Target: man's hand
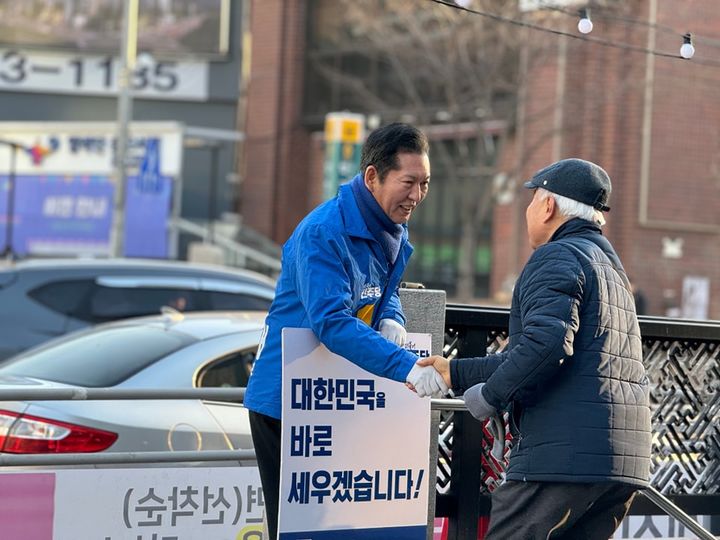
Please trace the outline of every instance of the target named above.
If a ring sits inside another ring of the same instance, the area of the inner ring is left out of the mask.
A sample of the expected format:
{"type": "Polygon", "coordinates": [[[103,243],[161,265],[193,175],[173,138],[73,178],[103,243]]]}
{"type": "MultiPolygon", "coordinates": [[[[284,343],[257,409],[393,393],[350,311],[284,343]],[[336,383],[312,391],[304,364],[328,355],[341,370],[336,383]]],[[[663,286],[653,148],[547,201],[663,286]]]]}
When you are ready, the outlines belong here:
{"type": "Polygon", "coordinates": [[[463,397],[468,410],[477,420],[483,421],[492,416],[497,415],[497,410],[487,402],[482,393],[485,383],[480,383],[471,387],[465,391],[463,397]]]}
{"type": "Polygon", "coordinates": [[[429,396],[437,398],[444,397],[448,392],[448,388],[441,376],[431,366],[424,367],[417,364],[413,366],[406,379],[406,384],[417,393],[419,397],[425,397],[429,396]]]}
{"type": "Polygon", "coordinates": [[[407,338],[407,333],[404,327],[396,321],[388,318],[380,320],[378,327],[378,330],[381,335],[390,341],[401,347],[405,345],[407,338]]]}
{"type": "Polygon", "coordinates": [[[422,358],[417,361],[417,365],[422,366],[433,366],[443,379],[447,388],[452,388],[451,373],[450,375],[449,361],[443,357],[438,355],[434,355],[426,358],[422,358]]]}

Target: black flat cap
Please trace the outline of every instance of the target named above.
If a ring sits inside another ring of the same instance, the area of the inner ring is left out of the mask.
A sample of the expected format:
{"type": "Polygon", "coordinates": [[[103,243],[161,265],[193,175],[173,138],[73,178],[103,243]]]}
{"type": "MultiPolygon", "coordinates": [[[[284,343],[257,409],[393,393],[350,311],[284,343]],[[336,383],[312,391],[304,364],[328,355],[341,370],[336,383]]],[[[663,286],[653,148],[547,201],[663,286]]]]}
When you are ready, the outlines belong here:
{"type": "Polygon", "coordinates": [[[536,172],[533,176],[524,186],[531,189],[542,188],[588,205],[600,211],[609,211],[611,207],[607,206],[612,187],[609,176],[601,167],[591,162],[576,158],[569,158],[554,163],[536,172]]]}

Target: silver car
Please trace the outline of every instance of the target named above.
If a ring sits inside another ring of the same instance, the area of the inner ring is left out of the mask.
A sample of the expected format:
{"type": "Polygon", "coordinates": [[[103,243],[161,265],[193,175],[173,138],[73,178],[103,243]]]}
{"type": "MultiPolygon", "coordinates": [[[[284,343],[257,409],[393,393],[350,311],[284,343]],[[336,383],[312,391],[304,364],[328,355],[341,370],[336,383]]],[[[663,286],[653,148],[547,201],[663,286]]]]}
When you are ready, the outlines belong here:
{"type": "Polygon", "coordinates": [[[159,313],[161,306],[170,306],[180,311],[229,310],[267,310],[274,296],[275,282],[263,275],[251,271],[173,261],[162,261],[131,259],[48,259],[23,262],[0,268],[0,360],[60,335],[96,324],[127,318],[159,313]]]}
{"type": "MultiPolygon", "coordinates": [[[[265,312],[207,313],[182,314],[168,311],[165,315],[109,323],[59,338],[12,359],[0,368],[0,388],[43,388],[77,386],[85,387],[158,388],[244,387],[258,347],[264,320],[265,312]]],[[[218,450],[252,448],[247,412],[239,403],[216,402],[197,400],[141,400],[133,401],[0,401],[0,453],[47,453],[121,451],[218,450]]]]}

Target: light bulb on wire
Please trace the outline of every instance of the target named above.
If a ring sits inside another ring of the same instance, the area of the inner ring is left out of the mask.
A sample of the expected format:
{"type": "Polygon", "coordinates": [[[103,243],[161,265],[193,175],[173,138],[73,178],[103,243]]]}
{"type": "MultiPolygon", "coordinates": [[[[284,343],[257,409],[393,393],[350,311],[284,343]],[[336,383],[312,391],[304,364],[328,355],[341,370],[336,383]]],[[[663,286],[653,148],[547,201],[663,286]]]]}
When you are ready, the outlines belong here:
{"type": "Polygon", "coordinates": [[[593,28],[593,24],[590,18],[590,12],[589,8],[583,8],[580,11],[581,20],[578,23],[578,31],[583,34],[589,34],[593,28]]]}
{"type": "Polygon", "coordinates": [[[690,33],[686,33],[683,37],[683,43],[680,49],[680,53],[681,57],[685,59],[689,59],[693,57],[695,52],[695,49],[692,43],[692,38],[690,33]]]}

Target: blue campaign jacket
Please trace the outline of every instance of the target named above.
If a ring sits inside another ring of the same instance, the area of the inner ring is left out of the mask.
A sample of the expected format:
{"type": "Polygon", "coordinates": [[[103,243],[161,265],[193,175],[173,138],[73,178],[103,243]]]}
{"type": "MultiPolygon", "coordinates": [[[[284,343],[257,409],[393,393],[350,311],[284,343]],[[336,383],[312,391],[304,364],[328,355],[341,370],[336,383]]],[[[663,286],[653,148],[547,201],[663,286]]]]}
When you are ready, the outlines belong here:
{"type": "Polygon", "coordinates": [[[397,292],[401,278],[413,249],[409,243],[406,228],[396,263],[390,267],[379,243],[373,237],[366,226],[349,185],[342,185],[337,197],[320,205],[303,220],[283,247],[282,266],[275,297],[266,319],[265,336],[253,368],[244,399],[244,406],[250,410],[276,418],[281,417],[281,334],[284,327],[309,328],[328,349],[376,375],[403,382],[417,359],[415,355],[385,339],[374,329],[382,318],[391,318],[404,325],[405,321],[397,292]],[[384,290],[388,290],[382,306],[378,305],[384,290]]]}
{"type": "Polygon", "coordinates": [[[450,362],[453,388],[461,391],[484,380],[483,396],[493,406],[499,409],[511,406],[515,442],[507,471],[507,479],[525,481],[598,482],[613,481],[644,486],[649,478],[651,439],[651,419],[648,383],[642,360],[642,344],[632,295],[624,270],[614,250],[595,224],[581,219],[572,219],[563,224],[548,242],[535,250],[515,285],[510,315],[508,350],[498,354],[450,362]]]}

